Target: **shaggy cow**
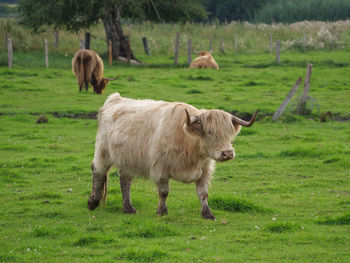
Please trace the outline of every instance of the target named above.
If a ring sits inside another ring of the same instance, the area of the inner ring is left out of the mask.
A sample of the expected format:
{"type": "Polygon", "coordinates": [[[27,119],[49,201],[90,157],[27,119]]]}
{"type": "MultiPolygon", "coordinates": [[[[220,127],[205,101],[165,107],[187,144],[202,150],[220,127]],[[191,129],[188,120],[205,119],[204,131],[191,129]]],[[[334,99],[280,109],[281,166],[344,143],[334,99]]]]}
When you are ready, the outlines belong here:
{"type": "Polygon", "coordinates": [[[204,50],[199,52],[194,51],[197,55],[198,53],[198,57],[192,61],[189,67],[190,69],[193,68],[208,68],[219,69],[219,67],[213,56],[210,54],[212,54],[212,50],[208,52],[204,50]]]}
{"type": "Polygon", "coordinates": [[[135,100],[121,97],[119,93],[115,93],[108,98],[98,113],[98,129],[96,137],[95,152],[92,164],[92,192],[88,201],[88,209],[93,210],[102,202],[104,203],[107,191],[107,173],[112,165],[118,166],[124,213],[135,213],[136,211],[131,202],[130,193],[131,182],[134,177],[144,177],[152,179],[158,187],[159,202],[158,211],[159,215],[167,214],[166,200],[169,190],[168,181],[172,179],[186,183],[195,182],[198,196],[202,207],[202,217],[208,219],[215,219],[208,206],[208,186],[217,161],[222,162],[232,159],[236,156],[231,141],[239,132],[242,125],[248,127],[254,123],[257,111],[248,123],[222,110],[199,110],[190,105],[182,103],[147,100],[135,100]]]}
{"type": "Polygon", "coordinates": [[[86,91],[90,82],[92,84],[96,93],[101,94],[109,81],[115,80],[118,76],[111,79],[103,77],[104,67],[103,62],[99,55],[95,51],[83,49],[76,52],[73,58],[72,63],[72,70],[77,79],[79,86],[79,90],[80,92],[83,88],[84,83],[86,91]]]}

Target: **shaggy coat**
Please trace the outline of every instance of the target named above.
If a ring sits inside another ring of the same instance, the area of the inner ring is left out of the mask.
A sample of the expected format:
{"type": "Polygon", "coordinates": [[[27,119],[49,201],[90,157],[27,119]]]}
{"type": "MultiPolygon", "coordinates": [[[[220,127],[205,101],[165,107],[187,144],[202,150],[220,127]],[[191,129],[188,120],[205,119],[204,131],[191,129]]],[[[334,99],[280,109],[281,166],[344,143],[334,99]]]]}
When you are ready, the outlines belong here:
{"type": "Polygon", "coordinates": [[[106,87],[107,83],[112,80],[117,78],[112,79],[108,79],[103,77],[104,69],[104,65],[102,60],[99,55],[95,51],[83,49],[76,52],[72,60],[72,70],[77,79],[79,86],[79,92],[83,89],[84,84],[87,91],[89,83],[91,83],[94,89],[97,94],[101,94],[106,87]]]}
{"type": "Polygon", "coordinates": [[[192,61],[189,67],[190,69],[193,68],[208,68],[219,69],[219,67],[213,56],[211,55],[212,51],[208,52],[209,51],[202,50],[204,51],[196,52],[198,55],[198,57],[192,61]]]}
{"type": "Polygon", "coordinates": [[[246,126],[252,126],[256,113],[249,123],[239,119],[226,112],[219,110],[199,110],[190,105],[183,103],[148,100],[135,100],[121,97],[117,92],[108,98],[98,114],[98,129],[96,137],[95,152],[92,164],[93,184],[92,192],[88,202],[89,209],[93,210],[99,205],[101,198],[104,202],[107,189],[107,173],[111,166],[118,166],[123,203],[123,209],[125,213],[135,213],[136,211],[131,202],[130,193],[131,180],[135,177],[143,177],[152,179],[158,187],[159,200],[158,215],[167,214],[166,200],[169,190],[169,178],[186,183],[196,183],[197,193],[202,206],[202,217],[209,219],[215,219],[208,206],[208,185],[215,167],[215,161],[226,161],[234,158],[235,154],[231,142],[241,129],[241,125],[237,121],[246,126]]]}

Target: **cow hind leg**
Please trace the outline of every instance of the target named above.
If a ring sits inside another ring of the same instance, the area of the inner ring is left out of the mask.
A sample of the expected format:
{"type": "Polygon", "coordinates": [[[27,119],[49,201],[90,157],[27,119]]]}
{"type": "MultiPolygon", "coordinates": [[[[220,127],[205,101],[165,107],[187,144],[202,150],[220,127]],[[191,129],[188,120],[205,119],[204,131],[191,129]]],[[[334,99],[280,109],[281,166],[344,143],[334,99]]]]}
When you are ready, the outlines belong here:
{"type": "Polygon", "coordinates": [[[105,159],[105,158],[98,157],[97,159],[95,154],[95,158],[92,164],[92,176],[93,174],[92,183],[92,191],[90,197],[88,201],[88,209],[93,210],[99,206],[101,200],[103,204],[105,204],[106,196],[107,196],[108,170],[110,169],[111,165],[109,165],[105,159]]]}
{"type": "Polygon", "coordinates": [[[160,179],[158,183],[157,181],[158,193],[159,199],[158,212],[157,212],[159,216],[167,215],[168,213],[166,202],[167,197],[169,192],[169,180],[167,179],[160,179]]]}
{"type": "Polygon", "coordinates": [[[128,176],[121,171],[119,173],[120,181],[120,185],[122,194],[123,202],[123,212],[129,214],[136,213],[136,209],[133,207],[131,199],[131,194],[130,194],[132,178],[128,176]]]}
{"type": "Polygon", "coordinates": [[[85,81],[85,87],[86,91],[88,91],[89,83],[88,81],[85,81]]]}

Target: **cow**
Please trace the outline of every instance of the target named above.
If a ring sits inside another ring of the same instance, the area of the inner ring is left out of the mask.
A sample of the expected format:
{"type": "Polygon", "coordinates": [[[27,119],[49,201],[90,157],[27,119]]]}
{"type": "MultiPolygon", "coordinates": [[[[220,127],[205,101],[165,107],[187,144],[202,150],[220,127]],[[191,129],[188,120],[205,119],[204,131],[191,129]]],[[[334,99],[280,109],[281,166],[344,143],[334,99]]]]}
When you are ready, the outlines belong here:
{"type": "Polygon", "coordinates": [[[215,168],[215,163],[231,160],[236,156],[231,142],[240,131],[242,126],[250,127],[254,122],[257,114],[257,110],[250,121],[245,121],[222,110],[200,110],[186,103],[149,100],[137,100],[121,97],[119,93],[114,93],[108,97],[98,114],[98,128],[96,138],[94,157],[92,163],[92,191],[88,201],[88,209],[93,210],[99,206],[100,202],[105,203],[107,191],[108,171],[113,165],[119,169],[119,176],[123,202],[123,213],[136,213],[136,209],[133,207],[130,195],[131,184],[134,177],[144,177],[153,180],[158,188],[159,203],[157,214],[162,215],[168,214],[166,202],[169,191],[169,178],[185,183],[195,183],[201,206],[202,217],[206,219],[215,219],[208,205],[208,186],[215,168]]]}
{"type": "Polygon", "coordinates": [[[106,87],[107,83],[114,80],[120,76],[116,76],[115,78],[103,78],[104,67],[103,62],[99,55],[95,52],[91,50],[83,49],[76,52],[72,60],[72,70],[77,79],[79,86],[79,91],[82,91],[84,83],[87,91],[90,82],[93,86],[94,90],[97,94],[101,94],[106,87]]]}
{"type": "Polygon", "coordinates": [[[192,61],[189,67],[190,69],[195,68],[208,68],[219,69],[219,67],[213,56],[211,55],[213,50],[207,51],[204,50],[199,52],[195,51],[194,51],[197,55],[198,53],[198,57],[192,61]]]}

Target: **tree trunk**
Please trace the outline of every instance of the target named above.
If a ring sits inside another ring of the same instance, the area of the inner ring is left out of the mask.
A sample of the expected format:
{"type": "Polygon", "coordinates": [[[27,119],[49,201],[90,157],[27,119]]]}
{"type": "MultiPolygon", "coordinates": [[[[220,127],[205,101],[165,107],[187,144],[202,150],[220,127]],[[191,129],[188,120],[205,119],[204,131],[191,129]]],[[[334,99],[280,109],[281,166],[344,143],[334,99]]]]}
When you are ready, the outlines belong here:
{"type": "Polygon", "coordinates": [[[106,33],[107,41],[108,46],[108,41],[112,41],[112,56],[114,60],[117,60],[119,56],[125,57],[125,58],[129,57],[132,59],[136,59],[133,54],[132,50],[129,47],[128,43],[128,39],[123,33],[121,22],[120,12],[119,9],[113,9],[103,15],[103,21],[106,33]]]}

